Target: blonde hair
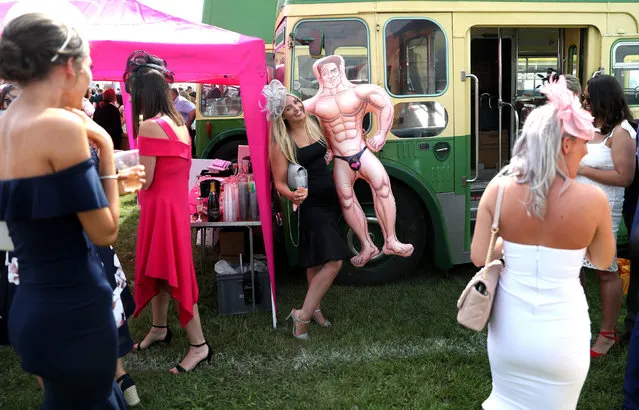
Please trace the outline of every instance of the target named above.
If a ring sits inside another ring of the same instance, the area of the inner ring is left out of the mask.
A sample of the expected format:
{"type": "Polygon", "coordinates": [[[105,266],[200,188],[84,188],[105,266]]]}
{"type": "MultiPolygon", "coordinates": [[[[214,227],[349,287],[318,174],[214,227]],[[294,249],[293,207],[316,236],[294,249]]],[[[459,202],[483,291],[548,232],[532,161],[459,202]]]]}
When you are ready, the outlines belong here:
{"type": "Polygon", "coordinates": [[[562,122],[557,116],[555,107],[549,103],[534,110],[527,117],[521,134],[516,141],[513,150],[513,155],[509,164],[501,171],[499,175],[514,175],[517,182],[521,184],[528,184],[528,193],[526,201],[528,214],[543,220],[546,214],[548,196],[552,185],[558,176],[565,181],[559,193],[563,193],[571,181],[561,169],[566,166],[565,159],[561,154],[561,144],[564,134],[562,130],[562,122]]]}
{"type": "Polygon", "coordinates": [[[566,80],[567,87],[570,91],[578,96],[580,96],[582,92],[581,84],[580,83],[578,78],[573,75],[569,74],[564,75],[564,76],[566,80]]]}
{"type": "MultiPolygon", "coordinates": [[[[272,150],[277,145],[281,151],[290,163],[298,164],[296,152],[296,145],[289,133],[289,127],[281,114],[278,118],[271,120],[270,125],[271,145],[272,150]]],[[[312,142],[318,142],[324,146],[326,146],[326,141],[323,133],[318,123],[307,114],[305,109],[303,110],[306,114],[305,125],[305,131],[312,142]]],[[[287,96],[291,96],[301,102],[300,98],[293,94],[287,93],[287,96]]]]}

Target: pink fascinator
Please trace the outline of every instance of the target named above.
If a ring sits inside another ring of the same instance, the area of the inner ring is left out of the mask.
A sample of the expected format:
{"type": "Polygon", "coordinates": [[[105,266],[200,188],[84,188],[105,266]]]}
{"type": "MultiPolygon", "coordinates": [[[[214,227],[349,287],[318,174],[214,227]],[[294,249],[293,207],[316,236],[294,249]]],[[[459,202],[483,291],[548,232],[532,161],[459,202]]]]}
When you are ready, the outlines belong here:
{"type": "Polygon", "coordinates": [[[562,131],[580,139],[589,140],[593,140],[595,129],[593,125],[593,119],[592,115],[581,107],[578,100],[575,96],[567,87],[565,77],[562,75],[557,78],[554,74],[540,90],[548,98],[548,104],[554,105],[556,116],[562,121],[562,131]]]}

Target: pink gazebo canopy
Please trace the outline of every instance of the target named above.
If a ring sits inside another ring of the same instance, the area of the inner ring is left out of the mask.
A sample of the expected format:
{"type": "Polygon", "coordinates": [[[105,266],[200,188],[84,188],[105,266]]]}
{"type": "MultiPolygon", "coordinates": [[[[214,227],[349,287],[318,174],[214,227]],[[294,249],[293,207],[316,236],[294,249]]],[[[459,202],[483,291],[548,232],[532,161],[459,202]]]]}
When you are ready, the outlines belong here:
{"type": "MultiPolygon", "coordinates": [[[[83,15],[86,22],[85,33],[90,40],[94,81],[121,81],[128,56],[135,50],[142,50],[157,55],[167,61],[168,68],[174,72],[176,82],[208,83],[219,82],[241,86],[241,95],[251,157],[253,166],[273,298],[273,323],[275,327],[275,287],[270,185],[268,155],[268,139],[266,118],[259,105],[262,88],[267,83],[266,72],[264,40],[251,37],[208,25],[190,22],[153,9],[135,0],[70,0],[56,2],[68,7],[72,5],[83,15]]],[[[35,2],[31,1],[0,0],[0,29],[8,13],[13,14],[12,7],[23,8],[28,2],[32,12],[35,2]]],[[[132,124],[130,109],[126,109],[127,125],[132,124]]],[[[47,8],[57,0],[49,0],[47,8]]],[[[129,128],[130,143],[133,134],[129,128]]]]}

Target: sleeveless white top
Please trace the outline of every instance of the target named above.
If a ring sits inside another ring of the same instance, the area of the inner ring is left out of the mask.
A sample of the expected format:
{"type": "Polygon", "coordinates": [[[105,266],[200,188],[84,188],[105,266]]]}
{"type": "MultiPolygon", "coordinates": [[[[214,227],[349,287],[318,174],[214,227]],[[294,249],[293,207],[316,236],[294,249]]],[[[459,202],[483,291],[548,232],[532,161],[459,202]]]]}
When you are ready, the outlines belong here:
{"type": "MultiPolygon", "coordinates": [[[[612,149],[605,144],[611,138],[614,131],[614,129],[599,143],[591,143],[587,144],[588,154],[584,156],[580,164],[588,167],[605,170],[610,170],[614,169],[614,163],[612,157],[612,149]]],[[[579,174],[575,179],[576,181],[597,186],[602,189],[607,196],[611,211],[613,232],[616,236],[621,218],[624,199],[624,187],[607,185],[592,180],[579,174]]],[[[636,138],[636,132],[626,119],[619,126],[628,132],[633,140],[636,138]]],[[[615,256],[615,259],[607,270],[614,272],[618,270],[615,256]]],[[[584,259],[583,266],[593,269],[596,269],[590,262],[584,259]]]]}

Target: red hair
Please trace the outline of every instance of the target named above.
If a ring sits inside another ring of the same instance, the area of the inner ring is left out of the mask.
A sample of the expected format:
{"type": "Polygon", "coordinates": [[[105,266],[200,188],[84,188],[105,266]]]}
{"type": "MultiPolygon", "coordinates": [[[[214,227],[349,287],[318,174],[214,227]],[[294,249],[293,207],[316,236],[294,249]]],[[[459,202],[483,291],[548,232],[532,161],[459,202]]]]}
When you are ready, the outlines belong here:
{"type": "Polygon", "coordinates": [[[100,107],[103,107],[105,104],[115,102],[116,100],[116,94],[114,90],[110,88],[110,89],[105,90],[102,95],[103,95],[103,100],[100,104],[100,107]]]}

